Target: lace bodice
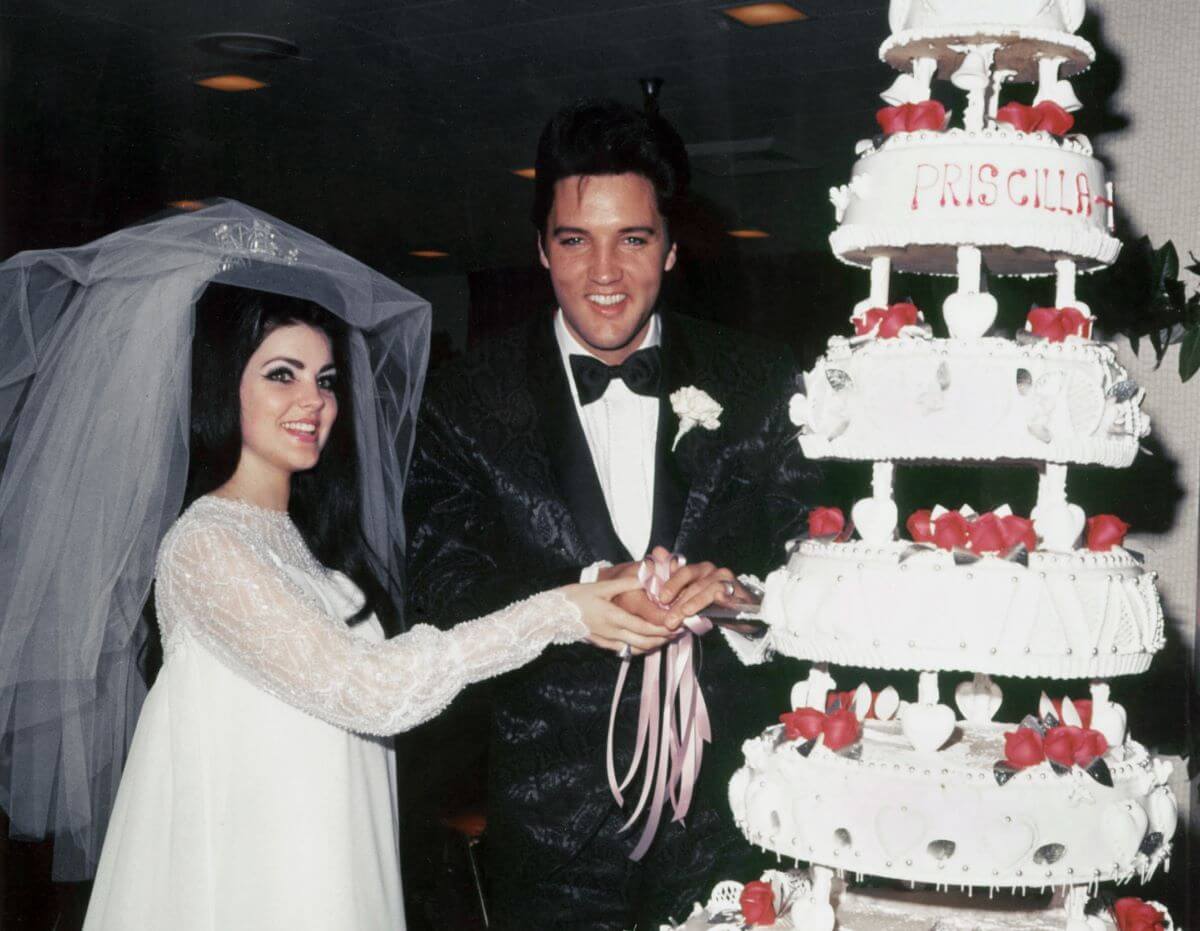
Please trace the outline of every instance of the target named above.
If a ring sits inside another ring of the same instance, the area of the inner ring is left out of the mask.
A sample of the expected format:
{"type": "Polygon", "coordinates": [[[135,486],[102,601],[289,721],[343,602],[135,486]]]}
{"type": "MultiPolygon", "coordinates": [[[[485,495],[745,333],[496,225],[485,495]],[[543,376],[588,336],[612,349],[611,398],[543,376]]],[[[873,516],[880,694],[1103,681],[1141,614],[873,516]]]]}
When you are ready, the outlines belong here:
{"type": "Polygon", "coordinates": [[[362,604],[362,595],[346,577],[319,564],[286,514],[210,495],[196,501],[166,534],[158,556],[156,603],[167,661],[187,638],[193,638],[244,677],[279,698],[327,722],[356,732],[385,735],[407,730],[440,713],[464,686],[516,668],[535,657],[549,644],[575,642],[588,634],[578,609],[559,592],[545,592],[444,632],[423,624],[387,641],[371,640],[344,622],[362,604]]]}

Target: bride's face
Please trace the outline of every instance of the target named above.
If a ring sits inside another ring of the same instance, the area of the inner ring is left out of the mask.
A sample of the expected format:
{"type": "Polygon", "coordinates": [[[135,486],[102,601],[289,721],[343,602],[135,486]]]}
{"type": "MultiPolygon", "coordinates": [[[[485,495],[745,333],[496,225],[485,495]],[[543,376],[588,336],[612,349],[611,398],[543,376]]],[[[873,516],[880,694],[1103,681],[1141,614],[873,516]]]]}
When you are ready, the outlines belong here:
{"type": "Polygon", "coordinates": [[[295,324],[280,327],[270,332],[250,358],[240,381],[240,403],[242,450],[239,466],[290,474],[316,466],[338,412],[334,388],[337,376],[330,342],[325,333],[308,325],[295,324]]]}

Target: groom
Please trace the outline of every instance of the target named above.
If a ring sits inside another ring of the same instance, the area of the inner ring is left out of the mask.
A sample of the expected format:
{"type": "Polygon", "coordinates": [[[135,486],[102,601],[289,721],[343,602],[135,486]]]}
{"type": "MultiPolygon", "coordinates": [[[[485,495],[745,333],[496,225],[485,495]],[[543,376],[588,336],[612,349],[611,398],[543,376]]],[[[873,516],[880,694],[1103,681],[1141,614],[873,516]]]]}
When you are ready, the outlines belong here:
{"type": "MultiPolygon", "coordinates": [[[[410,598],[416,615],[443,624],[489,612],[544,588],[637,570],[637,561],[655,546],[684,555],[690,562],[663,594],[675,610],[693,612],[713,602],[749,598],[730,571],[763,573],[785,560],[784,542],[798,535],[817,477],[803,460],[785,411],[795,375],[789,352],[658,308],[661,281],[678,259],[670,221],[685,193],[689,170],[681,138],[664,121],[611,101],[584,101],[552,117],[539,141],[533,216],[539,257],[553,284],[559,309],[533,314],[527,323],[439,371],[427,387],[408,493],[410,598]],[[717,417],[682,433],[670,395],[688,386],[704,392],[721,408],[717,417]]],[[[719,632],[704,635],[701,680],[715,734],[685,823],[663,819],[652,846],[639,863],[629,859],[642,827],[619,831],[628,816],[611,798],[604,764],[609,708],[619,665],[612,655],[585,645],[563,646],[496,682],[492,699],[487,845],[493,926],[502,929],[656,929],[669,915],[681,920],[719,878],[756,879],[761,866],[731,819],[726,788],[744,740],[786,709],[786,687],[767,694],[765,669],[745,670],[719,632]]],[[[642,662],[634,659],[618,715],[617,772],[628,770],[636,727],[642,662]]],[[[661,621],[666,615],[640,592],[625,598],[626,609],[661,621]]]]}

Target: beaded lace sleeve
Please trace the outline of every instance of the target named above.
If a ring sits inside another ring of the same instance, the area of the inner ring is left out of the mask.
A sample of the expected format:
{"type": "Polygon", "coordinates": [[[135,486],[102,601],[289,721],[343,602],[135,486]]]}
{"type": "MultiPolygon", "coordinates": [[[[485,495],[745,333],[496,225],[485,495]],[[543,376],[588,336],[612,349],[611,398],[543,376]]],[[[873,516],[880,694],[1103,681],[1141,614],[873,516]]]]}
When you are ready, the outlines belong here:
{"type": "Polygon", "coordinates": [[[184,629],[230,667],[266,691],[326,722],[360,733],[388,735],[409,729],[439,714],[465,686],[524,665],[551,643],[575,642],[588,634],[578,609],[559,592],[545,592],[444,632],[423,624],[385,642],[372,642],[352,634],[342,618],[331,617],[278,567],[250,535],[228,525],[191,524],[168,536],[160,555],[157,582],[158,616],[167,650],[184,629]]]}

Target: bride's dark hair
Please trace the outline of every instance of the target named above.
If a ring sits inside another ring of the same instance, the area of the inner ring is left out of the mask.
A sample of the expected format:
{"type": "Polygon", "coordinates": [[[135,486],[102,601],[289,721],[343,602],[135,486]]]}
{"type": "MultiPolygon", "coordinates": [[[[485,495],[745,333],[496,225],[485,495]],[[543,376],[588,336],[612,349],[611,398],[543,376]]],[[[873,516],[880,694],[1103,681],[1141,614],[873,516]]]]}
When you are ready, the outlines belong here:
{"type": "Polygon", "coordinates": [[[339,411],[315,468],[292,475],[289,515],[312,552],[323,565],[343,572],[365,594],[364,606],[347,622],[355,623],[374,613],[389,633],[400,627],[395,598],[399,598],[400,582],[390,577],[362,534],[358,452],[354,429],[355,418],[347,327],[342,321],[316,303],[292,297],[212,282],[196,303],[192,354],[189,468],[184,507],[221,486],[235,473],[242,447],[240,416],[240,381],[251,355],[274,329],[299,323],[320,330],[328,337],[339,376],[334,387],[339,411]]]}

